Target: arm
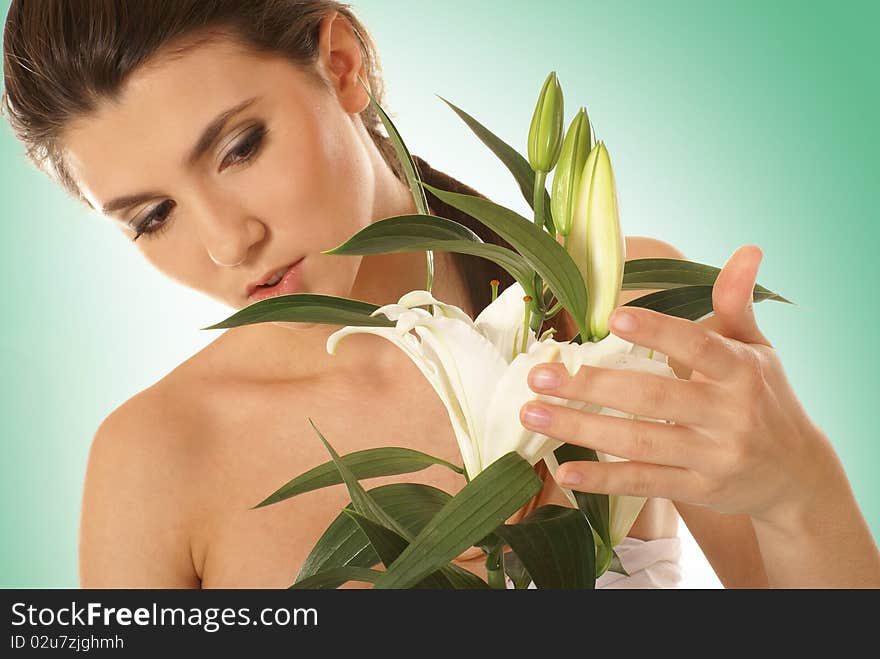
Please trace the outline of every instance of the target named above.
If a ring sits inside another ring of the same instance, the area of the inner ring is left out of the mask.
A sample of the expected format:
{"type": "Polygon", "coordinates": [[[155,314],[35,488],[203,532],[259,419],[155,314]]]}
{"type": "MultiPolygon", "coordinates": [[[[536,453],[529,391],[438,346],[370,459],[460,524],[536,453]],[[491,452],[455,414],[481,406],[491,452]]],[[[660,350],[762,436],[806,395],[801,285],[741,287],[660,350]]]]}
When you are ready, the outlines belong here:
{"type": "Polygon", "coordinates": [[[159,588],[198,588],[199,580],[192,563],[187,533],[186,498],[181,486],[182,463],[179,436],[164,405],[155,392],[146,390],[125,403],[104,420],[95,434],[90,451],[83,494],[79,543],[79,566],[81,587],[88,588],[150,587],[159,588]]]}

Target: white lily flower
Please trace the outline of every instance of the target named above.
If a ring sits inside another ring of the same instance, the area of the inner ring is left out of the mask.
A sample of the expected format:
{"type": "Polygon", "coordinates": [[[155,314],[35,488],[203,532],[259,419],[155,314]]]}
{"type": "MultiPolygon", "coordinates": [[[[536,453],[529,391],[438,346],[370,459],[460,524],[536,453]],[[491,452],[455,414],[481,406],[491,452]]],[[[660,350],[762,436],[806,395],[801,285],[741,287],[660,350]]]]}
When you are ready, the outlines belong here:
{"type": "Polygon", "coordinates": [[[473,320],[458,307],[438,301],[427,291],[413,291],[401,297],[397,304],[386,305],[375,310],[372,315],[384,314],[396,327],[345,326],[328,337],[326,350],[334,355],[342,338],[357,333],[374,334],[394,343],[413,361],[436,391],[447,410],[468,476],[471,480],[494,461],[514,449],[532,465],[552,454],[562,442],[523,427],[519,420],[519,410],[528,400],[541,400],[598,413],[600,406],[536,393],[528,387],[527,374],[538,363],[560,361],[573,376],[583,365],[614,364],[617,358],[631,353],[634,345],[612,334],[599,342],[580,344],[558,342],[549,338],[539,342],[529,329],[525,352],[517,353],[522,341],[525,291],[514,282],[473,320]],[[432,305],[433,314],[418,306],[432,305]]]}
{"type": "MultiPolygon", "coordinates": [[[[676,377],[673,370],[668,365],[667,355],[631,343],[629,351],[611,355],[603,360],[598,366],[609,368],[644,371],[664,376],[676,377]]],[[[646,502],[646,498],[629,496],[609,495],[609,506],[610,538],[614,548],[626,537],[646,502]]],[[[602,407],[598,413],[616,417],[649,421],[666,422],[648,417],[626,413],[612,408],[602,407]]],[[[559,465],[554,454],[550,453],[544,459],[550,473],[554,475],[559,465]]],[[[624,458],[596,451],[600,462],[626,461],[624,458]]],[[[575,508],[577,503],[572,490],[560,485],[560,487],[575,508]]],[[[610,334],[598,343],[602,343],[615,335],[610,334]]],[[[594,537],[597,543],[601,541],[594,532],[594,537]]]]}

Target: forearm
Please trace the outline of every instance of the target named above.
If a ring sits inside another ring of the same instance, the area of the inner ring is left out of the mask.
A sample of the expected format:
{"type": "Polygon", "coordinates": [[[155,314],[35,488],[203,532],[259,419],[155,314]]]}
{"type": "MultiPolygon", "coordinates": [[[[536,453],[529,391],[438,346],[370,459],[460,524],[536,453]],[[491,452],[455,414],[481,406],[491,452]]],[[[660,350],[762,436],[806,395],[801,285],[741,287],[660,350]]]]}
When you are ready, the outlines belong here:
{"type": "Polygon", "coordinates": [[[679,514],[721,583],[726,588],[768,588],[768,583],[761,555],[752,525],[750,517],[744,514],[723,514],[702,506],[674,502],[679,514]]]}
{"type": "Polygon", "coordinates": [[[880,588],[880,553],[856,501],[842,467],[835,459],[837,478],[811,504],[773,520],[753,517],[753,525],[768,579],[771,588],[880,588]]]}

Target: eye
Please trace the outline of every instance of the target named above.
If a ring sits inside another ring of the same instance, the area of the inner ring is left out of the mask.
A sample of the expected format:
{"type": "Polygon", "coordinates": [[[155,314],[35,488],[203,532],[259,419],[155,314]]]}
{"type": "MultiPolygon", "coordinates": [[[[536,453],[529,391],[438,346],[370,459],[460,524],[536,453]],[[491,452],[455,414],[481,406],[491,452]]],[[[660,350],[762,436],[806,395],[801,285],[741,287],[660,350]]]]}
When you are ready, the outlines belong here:
{"type": "Polygon", "coordinates": [[[170,200],[165,200],[148,213],[144,219],[136,225],[137,234],[133,240],[137,240],[140,236],[145,234],[149,236],[156,234],[167,228],[169,224],[167,218],[171,209],[177,204],[170,200]]]}
{"type": "Polygon", "coordinates": [[[221,171],[227,167],[251,160],[259,150],[265,136],[267,130],[264,126],[259,126],[251,131],[240,141],[229,152],[223,160],[220,167],[221,171]]]}

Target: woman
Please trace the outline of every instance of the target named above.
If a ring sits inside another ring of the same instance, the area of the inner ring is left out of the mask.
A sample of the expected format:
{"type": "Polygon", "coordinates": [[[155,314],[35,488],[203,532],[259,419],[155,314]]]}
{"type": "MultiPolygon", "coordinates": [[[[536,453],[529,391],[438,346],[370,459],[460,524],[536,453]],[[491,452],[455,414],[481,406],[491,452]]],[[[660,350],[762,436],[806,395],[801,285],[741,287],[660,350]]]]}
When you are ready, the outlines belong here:
{"type": "MultiPolygon", "coordinates": [[[[423,253],[342,258],[320,254],[375,220],[416,211],[392,149],[357,77],[361,75],[381,102],[381,82],[370,36],[345,5],[328,0],[86,2],[16,2],[11,5],[4,37],[5,107],[9,120],[33,160],[78,199],[116,223],[160,272],[233,308],[243,308],[262,295],[310,291],[384,304],[425,285],[423,253]],[[289,274],[278,287],[259,291],[281,271],[289,274]]],[[[340,454],[393,442],[457,461],[458,450],[445,410],[417,369],[393,346],[364,335],[348,337],[345,349],[330,357],[324,346],[334,326],[268,323],[232,329],[106,417],[94,437],[86,479],[80,537],[80,575],[83,586],[222,587],[284,587],[291,583],[315,541],[349,498],[341,485],[257,510],[249,509],[287,479],[328,458],[304,419],[312,417],[340,454]]],[[[715,288],[715,317],[699,324],[639,312],[642,329],[621,335],[669,354],[677,374],[690,381],[668,382],[661,393],[651,381],[616,374],[561,382],[555,393],[660,411],[655,416],[677,421],[665,438],[646,435],[585,415],[553,416],[541,432],[632,457],[631,465],[566,464],[558,474],[582,473],[579,489],[651,496],[625,543],[624,566],[641,564],[630,585],[675,585],[675,574],[665,576],[680,513],[725,586],[880,585],[880,557],[829,442],[801,410],[766,339],[756,327],[747,302],[757,272],[758,250],[743,248],[729,261],[715,288]],[[833,540],[838,559],[831,565],[823,551],[833,540]],[[706,452],[707,440],[724,449],[706,452]]],[[[481,259],[437,252],[434,295],[475,315],[488,304],[490,279],[510,285],[509,275],[481,259]]],[[[368,486],[404,481],[424,482],[454,493],[464,482],[438,466],[417,474],[371,479],[368,486]]],[[[685,256],[661,241],[629,237],[627,257],[685,256]]],[[[465,222],[486,241],[506,244],[480,224],[429,197],[433,212],[465,222]]],[[[567,501],[541,465],[537,467],[548,486],[514,520],[541,503],[567,501]]],[[[437,187],[475,192],[418,160],[423,179],[437,187]]],[[[483,555],[469,550],[456,561],[484,577],[483,555]]],[[[559,315],[559,337],[572,337],[570,318],[559,315]]],[[[522,423],[538,428],[537,421],[523,410],[522,423]]],[[[628,290],[621,303],[646,293],[628,290]]]]}

